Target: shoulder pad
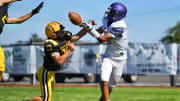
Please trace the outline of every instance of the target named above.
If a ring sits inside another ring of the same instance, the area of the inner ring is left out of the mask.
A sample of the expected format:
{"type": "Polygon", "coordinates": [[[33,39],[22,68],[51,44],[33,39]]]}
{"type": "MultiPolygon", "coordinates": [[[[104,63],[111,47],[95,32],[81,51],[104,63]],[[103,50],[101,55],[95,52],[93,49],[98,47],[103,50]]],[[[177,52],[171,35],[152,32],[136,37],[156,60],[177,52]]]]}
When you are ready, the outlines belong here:
{"type": "Polygon", "coordinates": [[[57,43],[56,41],[51,39],[47,39],[46,41],[45,39],[45,44],[48,43],[46,44],[50,43],[55,46],[58,45],[58,41],[57,43]]]}
{"type": "Polygon", "coordinates": [[[111,25],[110,32],[114,34],[120,34],[127,30],[127,27],[124,21],[115,21],[117,22],[113,22],[111,25]]]}
{"type": "Polygon", "coordinates": [[[122,20],[114,22],[111,24],[111,27],[115,27],[116,29],[116,27],[127,28],[127,27],[126,23],[122,20]]]}
{"type": "Polygon", "coordinates": [[[51,39],[47,39],[49,40],[46,40],[44,46],[44,50],[47,52],[59,52],[59,46],[58,42],[55,41],[51,39]]]}

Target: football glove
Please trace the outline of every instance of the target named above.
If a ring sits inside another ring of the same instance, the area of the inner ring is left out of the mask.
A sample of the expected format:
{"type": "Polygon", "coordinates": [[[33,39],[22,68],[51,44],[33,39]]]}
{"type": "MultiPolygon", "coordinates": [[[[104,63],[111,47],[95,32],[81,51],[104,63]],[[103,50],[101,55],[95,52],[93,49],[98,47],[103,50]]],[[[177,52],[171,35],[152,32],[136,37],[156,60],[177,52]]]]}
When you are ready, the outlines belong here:
{"type": "Polygon", "coordinates": [[[87,21],[84,21],[78,26],[86,28],[88,30],[89,30],[93,29],[93,25],[91,21],[85,22],[87,21]]]}
{"type": "Polygon", "coordinates": [[[43,6],[44,2],[41,2],[36,8],[32,10],[32,13],[33,15],[39,13],[40,10],[43,6]]]}

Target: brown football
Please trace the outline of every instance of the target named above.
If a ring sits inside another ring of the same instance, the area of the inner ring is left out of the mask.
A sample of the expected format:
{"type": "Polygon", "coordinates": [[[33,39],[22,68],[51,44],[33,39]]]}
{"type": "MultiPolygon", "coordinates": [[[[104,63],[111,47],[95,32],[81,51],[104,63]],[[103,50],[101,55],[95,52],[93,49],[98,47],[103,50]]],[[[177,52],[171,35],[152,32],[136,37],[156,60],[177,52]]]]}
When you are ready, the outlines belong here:
{"type": "Polygon", "coordinates": [[[80,15],[78,13],[74,12],[69,12],[69,16],[68,14],[70,20],[73,24],[78,25],[82,23],[82,19],[80,15]]]}

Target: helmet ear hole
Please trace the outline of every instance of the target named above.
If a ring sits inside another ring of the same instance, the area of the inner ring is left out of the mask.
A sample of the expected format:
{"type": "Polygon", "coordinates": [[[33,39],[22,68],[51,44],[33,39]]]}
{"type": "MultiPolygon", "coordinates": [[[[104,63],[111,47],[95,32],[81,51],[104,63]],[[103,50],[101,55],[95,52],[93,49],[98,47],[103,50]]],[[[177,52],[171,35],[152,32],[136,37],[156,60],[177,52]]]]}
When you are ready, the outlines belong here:
{"type": "Polygon", "coordinates": [[[58,36],[56,34],[52,34],[52,37],[56,38],[58,36]]]}

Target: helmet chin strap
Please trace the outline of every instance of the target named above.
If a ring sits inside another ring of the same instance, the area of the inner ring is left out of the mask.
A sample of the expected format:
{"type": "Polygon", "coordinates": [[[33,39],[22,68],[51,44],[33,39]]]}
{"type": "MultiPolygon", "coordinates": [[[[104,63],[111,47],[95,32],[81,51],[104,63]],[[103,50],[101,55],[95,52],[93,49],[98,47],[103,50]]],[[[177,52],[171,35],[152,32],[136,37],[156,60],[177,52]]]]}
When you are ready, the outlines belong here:
{"type": "Polygon", "coordinates": [[[109,26],[115,21],[110,20],[108,22],[108,26],[109,26]]]}

